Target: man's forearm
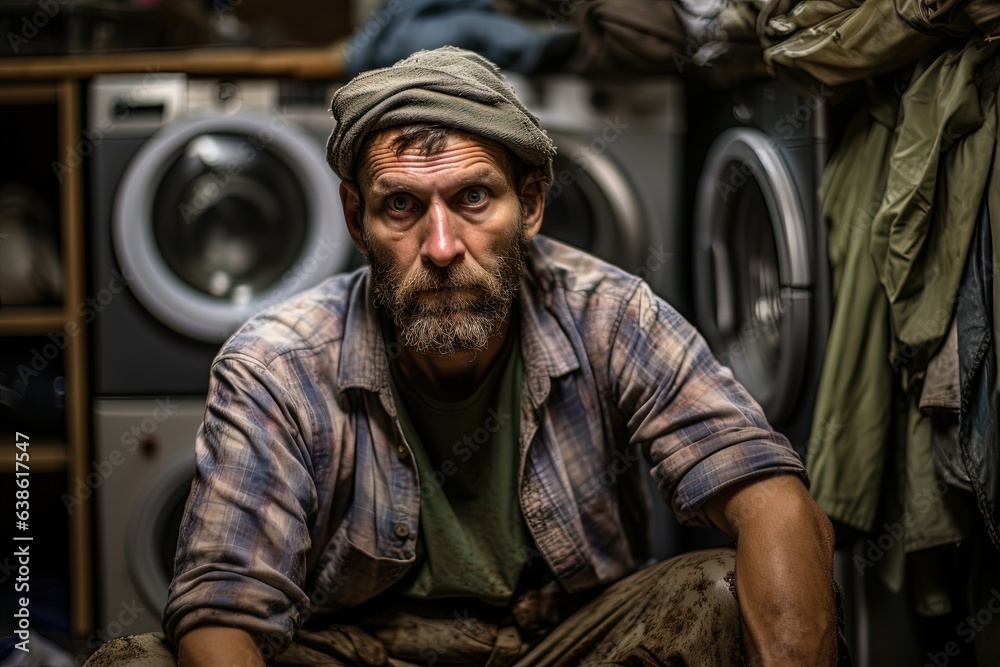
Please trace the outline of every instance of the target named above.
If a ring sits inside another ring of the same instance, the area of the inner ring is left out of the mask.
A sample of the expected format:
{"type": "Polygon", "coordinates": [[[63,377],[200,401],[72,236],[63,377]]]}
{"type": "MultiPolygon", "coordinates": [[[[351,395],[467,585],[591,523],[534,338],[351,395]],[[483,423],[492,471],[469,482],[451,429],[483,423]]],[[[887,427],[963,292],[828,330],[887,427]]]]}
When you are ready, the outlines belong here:
{"type": "Polygon", "coordinates": [[[833,535],[829,520],[812,499],[799,479],[789,474],[750,480],[730,490],[709,512],[714,521],[728,527],[737,537],[736,584],[744,630],[744,640],[753,665],[826,666],[834,664],[836,649],[836,620],[833,596],[832,561],[833,535]]]}
{"type": "Polygon", "coordinates": [[[238,628],[218,626],[199,626],[184,634],[178,642],[179,667],[218,667],[222,665],[244,667],[266,667],[254,637],[248,632],[238,628]]]}

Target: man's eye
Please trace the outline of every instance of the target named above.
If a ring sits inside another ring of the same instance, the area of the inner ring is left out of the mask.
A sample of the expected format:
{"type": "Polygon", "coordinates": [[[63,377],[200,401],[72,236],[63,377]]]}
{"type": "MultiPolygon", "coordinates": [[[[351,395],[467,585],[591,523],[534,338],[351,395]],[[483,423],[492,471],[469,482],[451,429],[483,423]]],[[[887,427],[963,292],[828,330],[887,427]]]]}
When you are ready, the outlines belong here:
{"type": "Polygon", "coordinates": [[[388,206],[392,211],[399,212],[403,212],[409,209],[410,205],[410,201],[408,197],[402,195],[398,195],[389,199],[388,206]]]}
{"type": "Polygon", "coordinates": [[[465,200],[467,204],[474,205],[478,205],[485,201],[487,197],[487,194],[484,188],[477,187],[475,188],[471,188],[465,192],[465,200]]]}

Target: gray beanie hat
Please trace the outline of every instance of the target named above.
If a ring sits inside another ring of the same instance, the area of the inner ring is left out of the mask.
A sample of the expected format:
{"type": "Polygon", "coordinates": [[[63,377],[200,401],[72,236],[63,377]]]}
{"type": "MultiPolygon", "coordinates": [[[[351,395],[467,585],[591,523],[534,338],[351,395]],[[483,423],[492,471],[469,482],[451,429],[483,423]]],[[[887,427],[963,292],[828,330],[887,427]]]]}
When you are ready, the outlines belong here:
{"type": "Polygon", "coordinates": [[[418,52],[390,67],[361,73],[336,92],[330,108],[337,123],[327,143],[327,161],[340,178],[346,180],[352,178],[354,162],[366,135],[385,128],[414,123],[431,123],[451,127],[488,138],[504,145],[527,163],[541,168],[548,182],[552,182],[555,147],[536,119],[518,99],[496,65],[476,53],[446,45],[435,50],[418,52]]]}

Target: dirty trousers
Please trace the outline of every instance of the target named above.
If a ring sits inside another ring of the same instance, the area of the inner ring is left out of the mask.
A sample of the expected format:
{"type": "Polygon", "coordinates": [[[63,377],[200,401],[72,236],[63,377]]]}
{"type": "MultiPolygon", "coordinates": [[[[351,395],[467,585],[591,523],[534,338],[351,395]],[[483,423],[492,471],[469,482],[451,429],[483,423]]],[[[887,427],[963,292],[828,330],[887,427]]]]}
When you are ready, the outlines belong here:
{"type": "MultiPolygon", "coordinates": [[[[744,664],[738,608],[735,596],[735,550],[712,549],[684,554],[639,571],[611,585],[545,633],[533,633],[513,622],[499,623],[480,620],[471,615],[454,613],[449,617],[427,618],[396,609],[364,617],[358,626],[334,625],[319,631],[300,630],[289,649],[269,661],[273,665],[414,667],[418,665],[484,665],[490,667],[550,667],[628,665],[734,666],[744,664]]],[[[175,667],[175,655],[159,633],[120,638],[105,644],[84,667],[175,667]]]]}

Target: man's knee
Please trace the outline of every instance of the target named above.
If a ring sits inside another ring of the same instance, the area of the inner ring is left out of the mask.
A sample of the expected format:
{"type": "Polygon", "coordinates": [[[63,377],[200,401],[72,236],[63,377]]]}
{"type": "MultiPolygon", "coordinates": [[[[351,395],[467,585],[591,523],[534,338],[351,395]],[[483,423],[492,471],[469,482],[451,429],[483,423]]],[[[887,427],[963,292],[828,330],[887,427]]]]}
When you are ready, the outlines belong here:
{"type": "Polygon", "coordinates": [[[109,641],[102,646],[89,658],[83,667],[176,667],[176,660],[174,654],[161,633],[150,633],[121,637],[109,641]]]}
{"type": "Polygon", "coordinates": [[[736,603],[735,575],[736,553],[733,548],[716,548],[686,553],[655,565],[651,569],[658,572],[657,580],[668,590],[680,589],[696,591],[721,603],[736,603]]]}
{"type": "Polygon", "coordinates": [[[739,628],[739,611],[736,596],[735,567],[735,550],[730,548],[720,549],[711,549],[683,554],[658,564],[650,568],[648,585],[657,590],[654,605],[679,611],[686,616],[688,623],[707,623],[721,629],[739,628]]]}

